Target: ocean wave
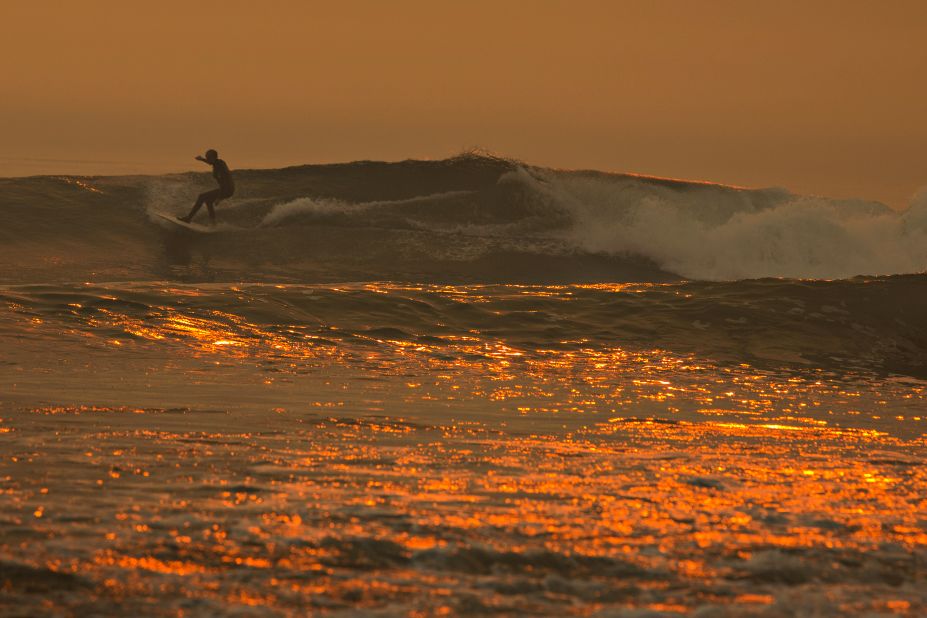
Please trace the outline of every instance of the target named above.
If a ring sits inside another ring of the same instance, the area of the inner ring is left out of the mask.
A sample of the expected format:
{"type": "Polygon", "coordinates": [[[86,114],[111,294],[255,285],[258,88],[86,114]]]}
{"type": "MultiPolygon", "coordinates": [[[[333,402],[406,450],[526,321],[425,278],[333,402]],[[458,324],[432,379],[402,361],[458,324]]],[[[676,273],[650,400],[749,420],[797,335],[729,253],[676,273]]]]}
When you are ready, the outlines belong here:
{"type": "Polygon", "coordinates": [[[236,172],[240,193],[217,207],[220,224],[210,235],[196,235],[155,215],[185,214],[196,194],[211,187],[208,175],[191,173],[146,177],[41,177],[3,180],[0,210],[0,256],[11,266],[0,277],[6,283],[81,280],[281,281],[302,282],[377,280],[552,283],[609,281],[736,280],[770,277],[827,279],[922,272],[927,262],[927,193],[917,196],[908,210],[899,214],[878,203],[795,195],[783,189],[753,189],[603,172],[551,170],[490,157],[468,155],[442,161],[366,162],[236,172]]]}
{"type": "Polygon", "coordinates": [[[608,349],[648,350],[665,349],[680,354],[694,354],[737,365],[826,369],[840,373],[877,371],[927,378],[927,288],[923,275],[830,282],[807,282],[766,279],[747,282],[545,286],[474,286],[367,284],[324,286],[264,284],[178,286],[168,283],[0,286],[0,306],[8,307],[0,322],[0,331],[28,338],[33,323],[54,325],[54,333],[71,333],[83,345],[87,340],[135,342],[144,345],[215,349],[217,340],[244,355],[301,359],[311,350],[365,355],[368,348],[406,357],[412,350],[422,361],[491,358],[504,348],[516,351],[523,359],[544,359],[547,354],[565,351],[580,355],[608,349]]]}

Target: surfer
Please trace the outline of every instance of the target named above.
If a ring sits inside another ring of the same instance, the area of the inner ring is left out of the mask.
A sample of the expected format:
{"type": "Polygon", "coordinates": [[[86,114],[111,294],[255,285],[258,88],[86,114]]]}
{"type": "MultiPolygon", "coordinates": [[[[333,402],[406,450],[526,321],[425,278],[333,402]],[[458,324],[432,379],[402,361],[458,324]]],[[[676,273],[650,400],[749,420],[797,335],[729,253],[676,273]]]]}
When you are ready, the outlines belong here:
{"type": "Polygon", "coordinates": [[[219,188],[199,195],[194,206],[186,217],[176,217],[183,222],[190,223],[204,203],[207,207],[211,222],[215,225],[215,217],[214,208],[220,201],[233,195],[234,191],[234,185],[229,168],[225,161],[219,159],[217,151],[213,149],[208,149],[204,156],[196,156],[196,160],[204,162],[212,166],[213,170],[213,176],[219,184],[219,188]]]}

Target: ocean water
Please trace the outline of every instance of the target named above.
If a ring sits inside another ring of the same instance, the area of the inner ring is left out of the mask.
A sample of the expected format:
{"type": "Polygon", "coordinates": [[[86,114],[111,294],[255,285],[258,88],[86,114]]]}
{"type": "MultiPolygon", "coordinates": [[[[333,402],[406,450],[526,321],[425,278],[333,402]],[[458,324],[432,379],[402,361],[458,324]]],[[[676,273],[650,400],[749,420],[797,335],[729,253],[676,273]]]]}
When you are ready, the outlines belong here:
{"type": "Polygon", "coordinates": [[[183,213],[211,180],[205,175],[0,178],[0,616],[448,616],[915,616],[927,614],[927,223],[927,199],[898,214],[879,204],[627,175],[543,169],[493,157],[463,156],[443,161],[371,162],[235,172],[240,193],[218,208],[219,224],[207,234],[185,230],[156,216],[183,213]]]}

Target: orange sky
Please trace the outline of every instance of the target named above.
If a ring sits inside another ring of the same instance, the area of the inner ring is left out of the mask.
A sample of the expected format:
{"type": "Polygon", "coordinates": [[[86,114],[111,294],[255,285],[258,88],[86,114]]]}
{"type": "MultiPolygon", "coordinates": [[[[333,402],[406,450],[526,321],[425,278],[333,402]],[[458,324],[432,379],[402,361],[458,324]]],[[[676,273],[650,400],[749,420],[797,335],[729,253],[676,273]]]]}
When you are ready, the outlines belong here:
{"type": "Polygon", "coordinates": [[[177,1],[139,2],[91,0],[72,2],[0,0],[0,174],[157,172],[200,169],[191,157],[212,146],[235,168],[363,159],[441,158],[475,145],[537,164],[637,172],[758,186],[784,186],[799,192],[878,199],[900,209],[927,178],[927,2],[895,0],[881,2],[728,0],[553,1],[539,0],[395,1],[177,1]]]}

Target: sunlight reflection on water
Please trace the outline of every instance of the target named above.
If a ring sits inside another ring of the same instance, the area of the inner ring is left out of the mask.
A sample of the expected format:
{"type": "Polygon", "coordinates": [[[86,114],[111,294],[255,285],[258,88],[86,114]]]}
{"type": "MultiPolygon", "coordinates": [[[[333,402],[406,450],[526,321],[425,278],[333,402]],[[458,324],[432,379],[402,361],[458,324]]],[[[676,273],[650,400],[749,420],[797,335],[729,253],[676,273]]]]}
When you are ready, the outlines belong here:
{"type": "MultiPolygon", "coordinates": [[[[725,361],[659,347],[554,337],[546,322],[515,337],[496,322],[462,331],[442,323],[454,311],[505,304],[485,289],[445,286],[436,291],[451,307],[401,297],[406,312],[426,315],[432,330],[417,333],[398,318],[340,307],[337,315],[314,308],[332,300],[304,301],[319,293],[283,287],[284,297],[236,288],[219,294],[187,288],[62,295],[42,304],[25,293],[8,302],[2,325],[0,432],[0,525],[0,599],[40,615],[79,606],[89,613],[134,612],[159,615],[297,615],[306,611],[380,611],[411,615],[518,613],[586,615],[605,609],[734,614],[793,615],[793,608],[812,602],[822,614],[889,613],[915,615],[927,609],[921,565],[927,556],[924,384],[914,379],[827,371],[818,367],[725,361]]],[[[543,298],[547,315],[573,300],[573,287],[511,288],[506,294],[543,298]]],[[[415,287],[375,285],[362,291],[387,297],[415,287]]],[[[356,296],[357,286],[325,293],[356,296]]],[[[520,305],[517,320],[532,320],[520,305]]]]}

